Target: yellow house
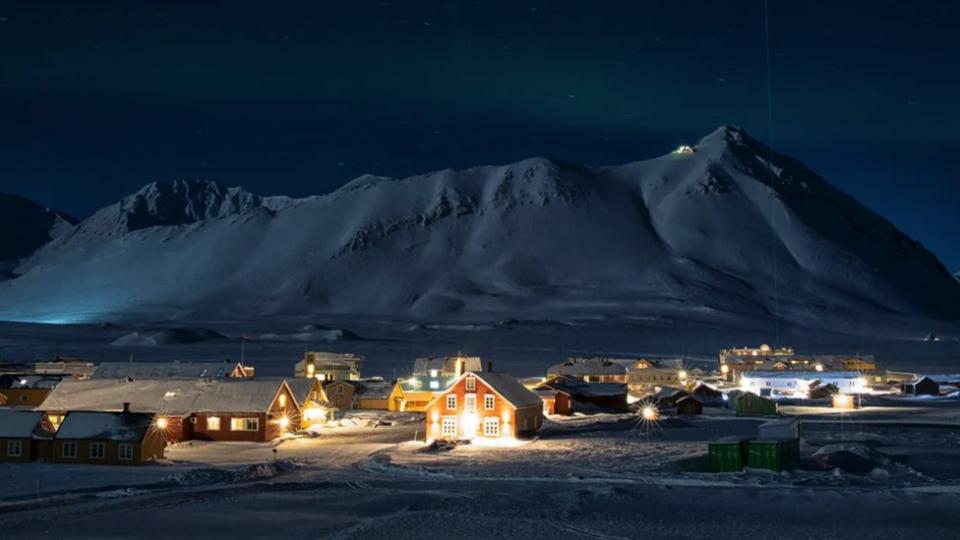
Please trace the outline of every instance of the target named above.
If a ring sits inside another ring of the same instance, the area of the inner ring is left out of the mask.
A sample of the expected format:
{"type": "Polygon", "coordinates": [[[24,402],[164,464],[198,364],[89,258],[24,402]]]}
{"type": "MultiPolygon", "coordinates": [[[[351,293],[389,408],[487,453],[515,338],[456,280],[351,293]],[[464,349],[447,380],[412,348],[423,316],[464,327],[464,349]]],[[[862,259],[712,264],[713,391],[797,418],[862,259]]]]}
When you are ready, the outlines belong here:
{"type": "Polygon", "coordinates": [[[396,381],[387,397],[387,409],[391,411],[424,412],[428,403],[435,397],[446,391],[455,380],[465,372],[478,372],[483,371],[483,363],[480,357],[458,356],[449,356],[445,357],[424,357],[415,359],[413,372],[411,376],[396,381]]]}
{"type": "Polygon", "coordinates": [[[425,412],[427,404],[441,391],[432,391],[428,389],[418,389],[414,388],[406,381],[397,381],[394,385],[388,399],[388,410],[392,411],[407,412],[425,412]]]}

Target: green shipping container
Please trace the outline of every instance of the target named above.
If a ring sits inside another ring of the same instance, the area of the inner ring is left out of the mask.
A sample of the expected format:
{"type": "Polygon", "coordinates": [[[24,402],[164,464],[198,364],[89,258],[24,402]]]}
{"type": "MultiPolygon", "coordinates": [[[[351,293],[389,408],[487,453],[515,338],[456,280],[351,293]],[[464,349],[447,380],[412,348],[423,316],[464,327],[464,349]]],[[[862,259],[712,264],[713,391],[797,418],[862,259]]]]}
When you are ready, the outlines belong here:
{"type": "Polygon", "coordinates": [[[727,437],[709,444],[709,453],[711,469],[714,473],[725,472],[738,472],[742,470],[747,460],[748,439],[740,437],[727,437]]]}
{"type": "Polygon", "coordinates": [[[763,469],[779,472],[792,465],[799,459],[799,439],[784,439],[780,440],[755,440],[749,442],[747,463],[750,468],[763,469]]]}

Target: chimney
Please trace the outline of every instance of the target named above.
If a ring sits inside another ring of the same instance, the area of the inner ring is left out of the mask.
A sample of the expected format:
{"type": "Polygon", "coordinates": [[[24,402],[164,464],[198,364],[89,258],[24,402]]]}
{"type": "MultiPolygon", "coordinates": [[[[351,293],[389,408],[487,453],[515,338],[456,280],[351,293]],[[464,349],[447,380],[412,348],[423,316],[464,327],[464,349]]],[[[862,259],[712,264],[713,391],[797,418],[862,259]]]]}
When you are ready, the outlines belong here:
{"type": "Polygon", "coordinates": [[[493,361],[488,361],[487,364],[487,371],[492,373],[493,371],[493,361]]]}
{"type": "Polygon", "coordinates": [[[123,413],[125,416],[130,414],[130,403],[128,402],[124,402],[123,405],[123,413]]]}
{"type": "Polygon", "coordinates": [[[461,358],[457,358],[455,362],[455,376],[458,377],[463,374],[464,360],[461,358]]]}

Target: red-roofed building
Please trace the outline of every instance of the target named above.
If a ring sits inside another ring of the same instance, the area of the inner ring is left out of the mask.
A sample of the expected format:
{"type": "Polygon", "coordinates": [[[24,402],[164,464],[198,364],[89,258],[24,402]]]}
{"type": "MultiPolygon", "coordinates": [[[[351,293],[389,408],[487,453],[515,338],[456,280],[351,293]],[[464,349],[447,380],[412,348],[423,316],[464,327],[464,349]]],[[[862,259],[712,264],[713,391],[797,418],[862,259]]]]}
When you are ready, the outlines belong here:
{"type": "Polygon", "coordinates": [[[543,424],[543,405],[540,397],[526,388],[514,378],[502,372],[465,372],[451,384],[449,388],[436,396],[426,407],[427,431],[429,439],[457,439],[517,437],[537,432],[543,424]]]}

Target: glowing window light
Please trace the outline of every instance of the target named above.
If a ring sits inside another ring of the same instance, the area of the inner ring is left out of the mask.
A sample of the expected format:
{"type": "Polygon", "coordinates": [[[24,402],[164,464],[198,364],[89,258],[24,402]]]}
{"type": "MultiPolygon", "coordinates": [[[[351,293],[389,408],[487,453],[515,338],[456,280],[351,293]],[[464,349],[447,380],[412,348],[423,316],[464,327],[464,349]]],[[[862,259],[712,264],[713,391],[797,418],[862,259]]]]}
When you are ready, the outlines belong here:
{"type": "Polygon", "coordinates": [[[832,404],[833,408],[838,409],[854,409],[854,403],[853,396],[849,394],[835,394],[832,398],[832,404]]]}
{"type": "Polygon", "coordinates": [[[503,423],[508,424],[510,423],[511,419],[511,415],[509,411],[504,411],[501,416],[503,423]]]}
{"type": "Polygon", "coordinates": [[[726,374],[729,372],[729,366],[725,364],[721,366],[721,373],[726,374]]]}
{"type": "Polygon", "coordinates": [[[313,378],[315,373],[315,366],[312,364],[308,364],[306,369],[308,378],[313,378]]]}
{"type": "Polygon", "coordinates": [[[165,417],[161,417],[156,419],[155,423],[157,428],[161,430],[165,430],[168,426],[168,421],[165,417]]]}

